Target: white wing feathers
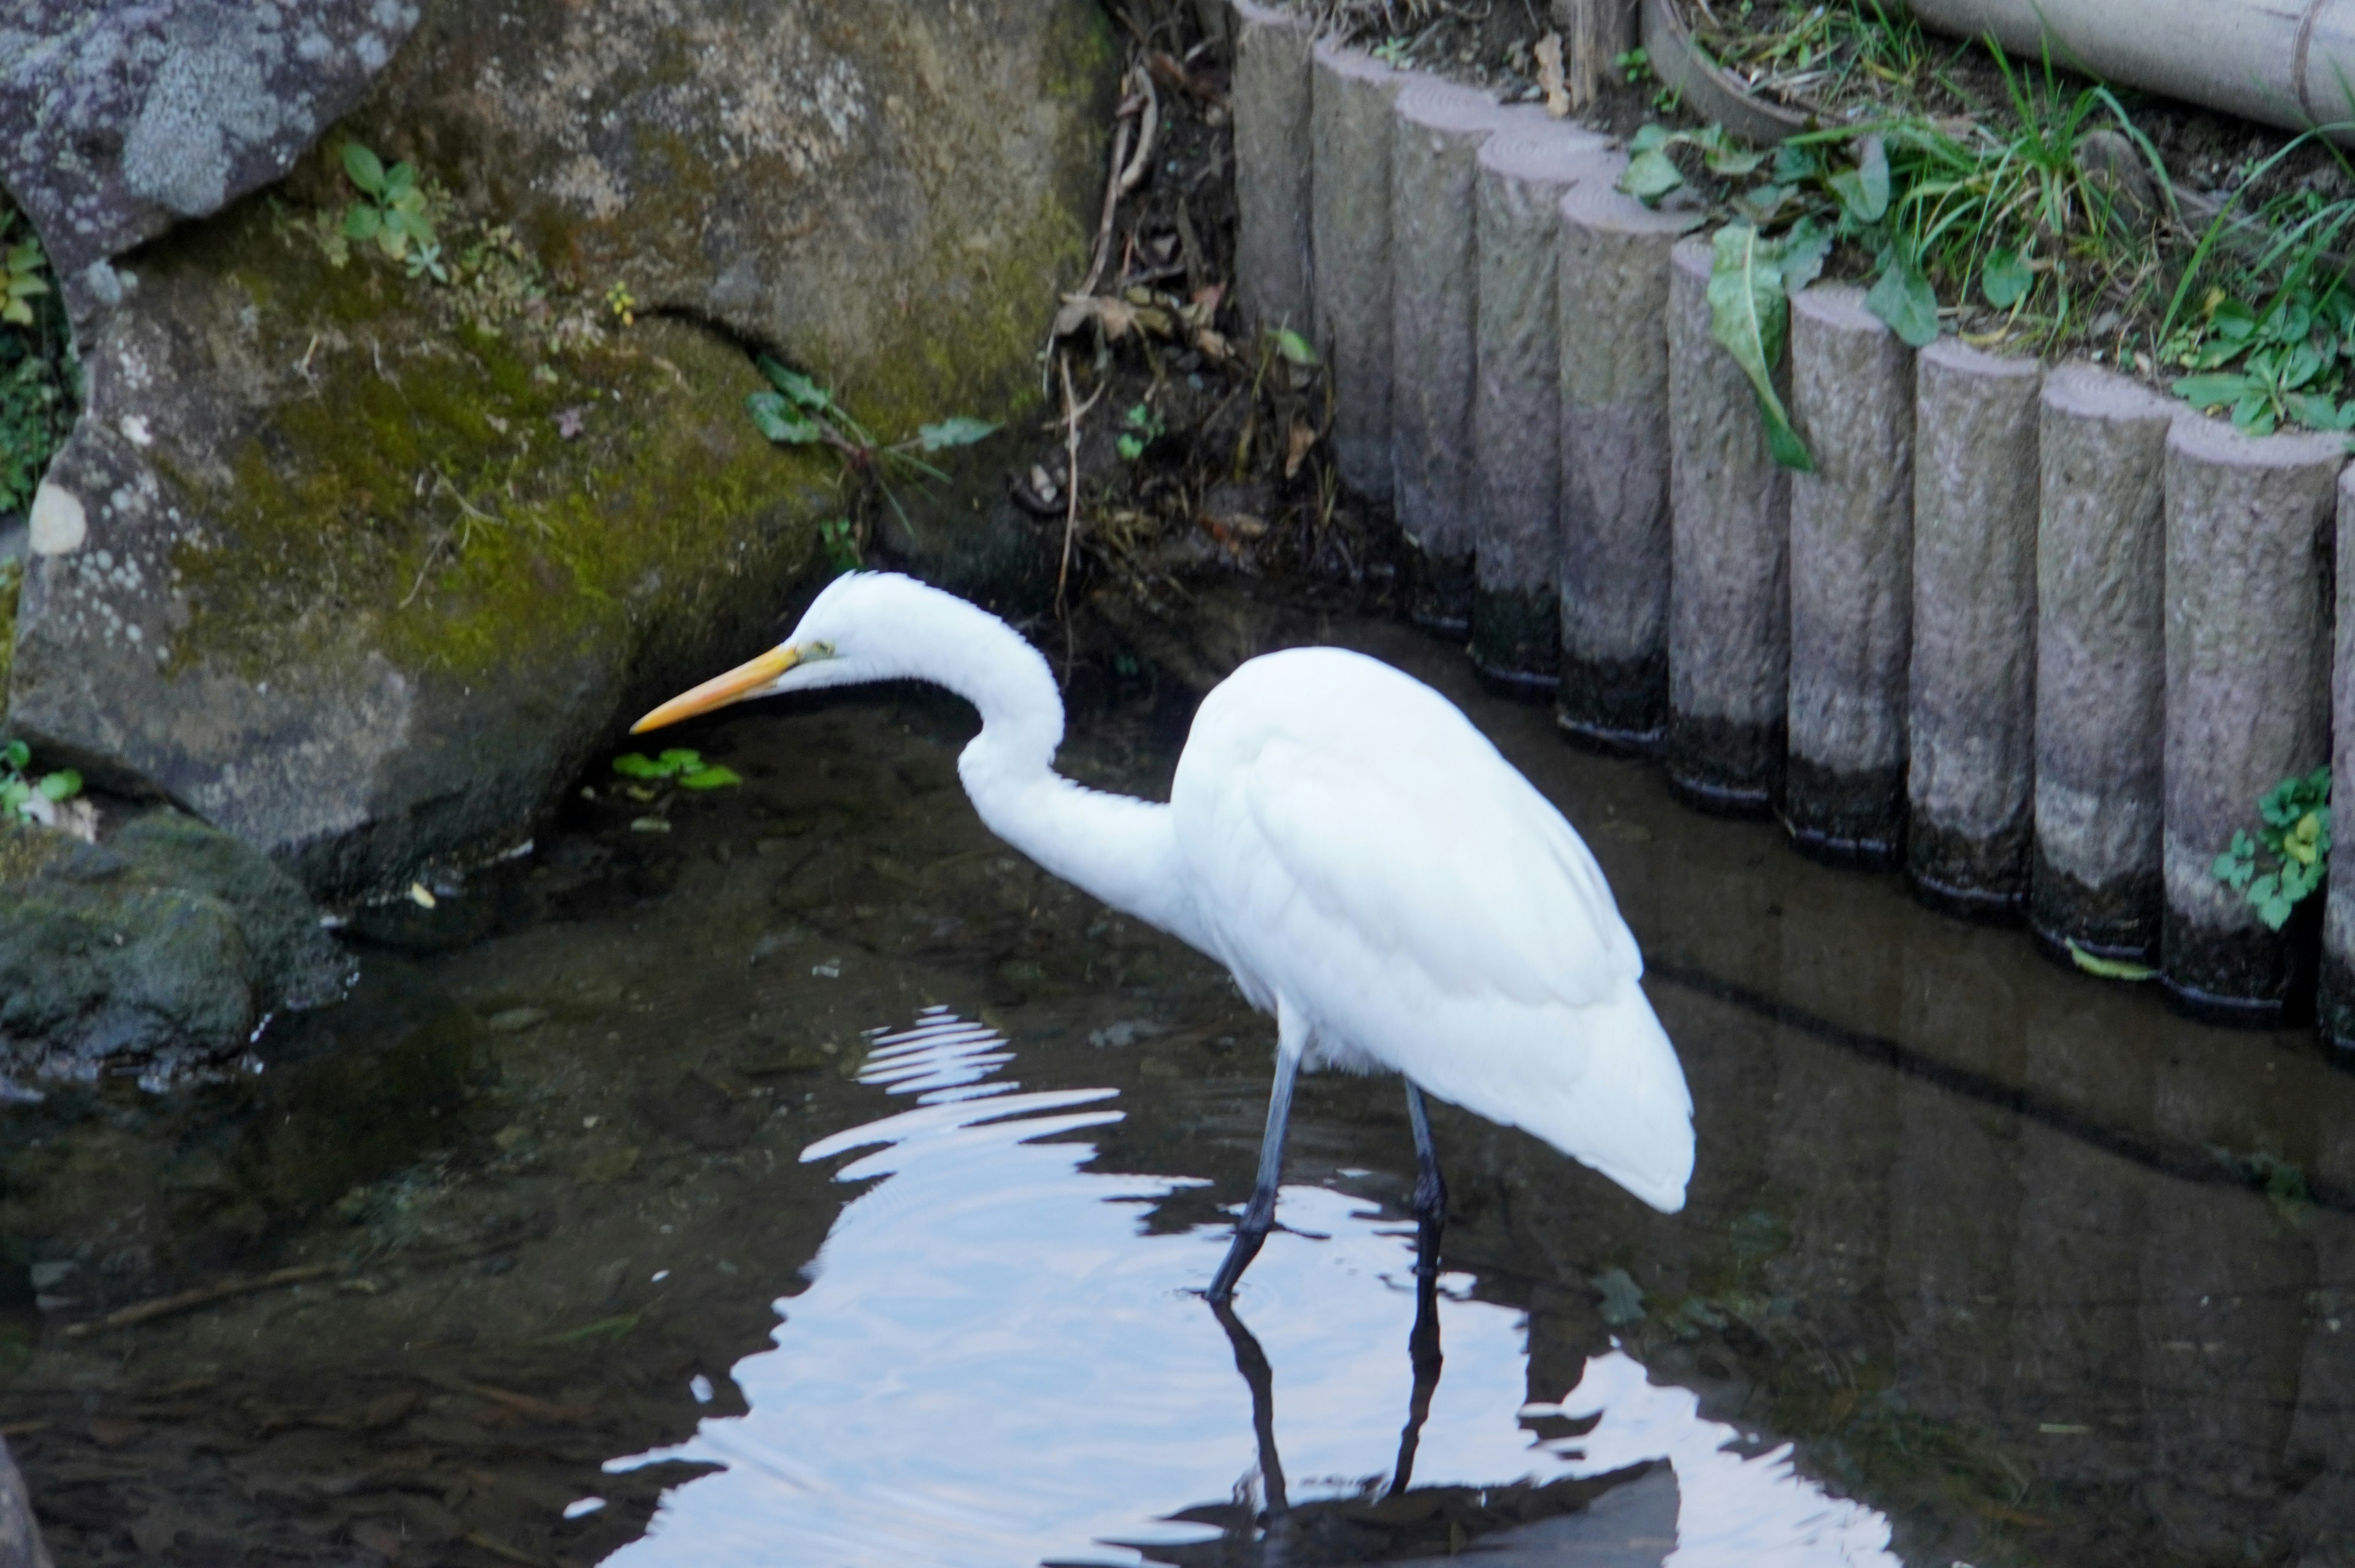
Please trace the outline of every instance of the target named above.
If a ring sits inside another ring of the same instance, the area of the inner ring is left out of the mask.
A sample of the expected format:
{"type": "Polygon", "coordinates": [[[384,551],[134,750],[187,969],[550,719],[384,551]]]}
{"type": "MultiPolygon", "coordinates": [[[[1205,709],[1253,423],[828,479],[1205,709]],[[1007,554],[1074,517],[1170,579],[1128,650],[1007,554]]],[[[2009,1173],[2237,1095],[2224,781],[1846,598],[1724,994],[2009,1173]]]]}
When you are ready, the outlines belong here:
{"type": "Polygon", "coordinates": [[[1257,1003],[1284,1000],[1308,1012],[1326,1054],[1364,1057],[1402,1072],[1428,1092],[1503,1124],[1525,1127],[1663,1209],[1680,1207],[1692,1160],[1689,1099],[1673,1051],[1637,986],[1642,960],[1593,859],[1567,823],[1444,698],[1386,665],[1333,649],[1303,649],[1252,661],[1209,696],[1198,717],[1172,794],[1178,837],[1223,957],[1257,1003]]]}

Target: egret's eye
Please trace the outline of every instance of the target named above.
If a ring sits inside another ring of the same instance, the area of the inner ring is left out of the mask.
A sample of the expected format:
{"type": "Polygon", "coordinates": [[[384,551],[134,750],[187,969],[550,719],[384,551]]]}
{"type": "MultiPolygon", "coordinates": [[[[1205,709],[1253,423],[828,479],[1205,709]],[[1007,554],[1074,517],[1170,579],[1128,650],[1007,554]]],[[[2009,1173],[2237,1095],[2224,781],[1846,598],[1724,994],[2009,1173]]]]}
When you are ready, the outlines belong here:
{"type": "Polygon", "coordinates": [[[816,659],[830,658],[835,656],[836,650],[833,642],[817,639],[806,645],[806,656],[816,659]]]}

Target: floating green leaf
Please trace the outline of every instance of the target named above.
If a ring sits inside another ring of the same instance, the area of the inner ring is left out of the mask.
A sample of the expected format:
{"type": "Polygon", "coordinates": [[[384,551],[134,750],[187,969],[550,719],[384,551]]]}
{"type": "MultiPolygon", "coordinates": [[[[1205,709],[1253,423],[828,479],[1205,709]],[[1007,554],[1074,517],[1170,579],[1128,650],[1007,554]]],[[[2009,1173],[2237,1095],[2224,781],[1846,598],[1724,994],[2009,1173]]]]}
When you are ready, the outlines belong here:
{"type": "Polygon", "coordinates": [[[739,785],[743,782],[740,775],[723,765],[709,764],[682,773],[677,781],[681,787],[698,791],[703,791],[739,785]]]}
{"type": "Polygon", "coordinates": [[[641,1320],[639,1313],[626,1313],[605,1317],[579,1328],[545,1336],[527,1342],[537,1346],[559,1346],[601,1338],[616,1342],[635,1328],[641,1320]]]}
{"type": "Polygon", "coordinates": [[[1800,472],[1814,473],[1813,460],[1792,425],[1773,381],[1773,368],[1781,360],[1788,328],[1788,304],[1777,255],[1751,225],[1736,223],[1721,229],[1714,238],[1712,272],[1706,291],[1711,312],[1712,336],[1730,352],[1751,382],[1765,426],[1770,453],[1780,465],[1800,472]]]}
{"type": "Polygon", "coordinates": [[[2079,969],[2096,977],[2131,983],[2146,982],[2157,976],[2158,971],[2152,967],[2129,961],[2107,959],[2089,952],[2072,939],[2066,944],[2073,961],[2079,969]]]}

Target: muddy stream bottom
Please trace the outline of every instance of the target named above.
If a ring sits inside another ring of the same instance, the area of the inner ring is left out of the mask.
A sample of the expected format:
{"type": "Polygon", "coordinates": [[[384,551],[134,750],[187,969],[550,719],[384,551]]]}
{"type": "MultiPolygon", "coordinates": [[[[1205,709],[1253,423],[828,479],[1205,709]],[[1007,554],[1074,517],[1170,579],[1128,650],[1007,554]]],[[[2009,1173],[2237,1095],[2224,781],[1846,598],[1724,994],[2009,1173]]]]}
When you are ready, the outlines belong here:
{"type": "MultiPolygon", "coordinates": [[[[1545,712],[1485,699],[1457,653],[1387,622],[1262,605],[1236,592],[1204,602],[1193,642],[1207,664],[1290,643],[1328,640],[1386,656],[1448,691],[1571,816],[1598,853],[1652,965],[1648,987],[1692,1083],[1700,1155],[1688,1210],[1664,1218],[1529,1137],[1433,1106],[1453,1202],[1436,1304],[1441,1376],[1416,1381],[1411,1137],[1396,1080],[1304,1079],[1276,1233],[1220,1323],[1200,1298],[1252,1178],[1273,1035],[1209,962],[1059,885],[986,835],[955,782],[970,710],[934,692],[893,688],[735,709],[678,738],[744,775],[741,789],[633,802],[599,777],[527,855],[423,908],[375,911],[352,931],[365,978],[349,1003],[272,1027],[252,1072],[161,1094],[112,1083],[0,1113],[0,1411],[59,1563],[972,1564],[1434,1562],[1476,1551],[1496,1564],[2173,1564],[2355,1563],[2355,1085],[2298,1037],[2219,1033],[2034,957],[2023,934],[1960,925],[1915,909],[1898,884],[1802,863],[1768,826],[1700,819],[1671,805],[1657,770],[1565,749],[1545,712]],[[261,1286],[109,1327],[126,1306],[259,1281],[261,1286]]],[[[1086,782],[1163,797],[1192,696],[1144,648],[1134,682],[1074,713],[1065,767],[1086,782]]]]}

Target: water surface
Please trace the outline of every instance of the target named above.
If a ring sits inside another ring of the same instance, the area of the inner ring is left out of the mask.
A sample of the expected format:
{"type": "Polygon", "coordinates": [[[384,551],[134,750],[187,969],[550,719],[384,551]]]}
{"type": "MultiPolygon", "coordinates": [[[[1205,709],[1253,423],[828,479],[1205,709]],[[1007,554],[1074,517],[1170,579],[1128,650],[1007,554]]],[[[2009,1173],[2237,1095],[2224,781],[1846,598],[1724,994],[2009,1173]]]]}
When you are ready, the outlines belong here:
{"type": "Polygon", "coordinates": [[[1165,673],[1310,636],[1368,647],[1455,695],[1592,841],[1652,963],[1651,992],[1693,1082],[1700,1154],[1688,1211],[1664,1218],[1527,1136],[1439,1109],[1453,1206],[1434,1310],[1444,1359],[1402,1495],[1390,1498],[1416,1396],[1410,1141],[1395,1081],[1305,1080],[1278,1233],[1237,1293],[1236,1337],[1198,1298],[1249,1183],[1267,1087],[1269,1031],[1209,963],[1055,884],[987,838],[954,784],[954,750],[973,721],[953,699],[900,688],[734,710],[685,738],[748,777],[741,793],[639,803],[598,779],[523,861],[359,923],[368,979],[352,1003],[271,1031],[259,1074],[160,1096],[112,1083],[0,1114],[0,1420],[28,1474],[60,1563],[1206,1563],[1431,1561],[1481,1544],[1500,1563],[2337,1563],[2355,1561],[2355,1085],[2298,1037],[2217,1033],[2033,957],[2023,938],[1920,912],[1895,883],[1806,866],[1768,828],[1682,813],[1651,770],[1564,750],[1541,713],[1481,699],[1455,655],[1397,627],[1210,601],[1184,651],[1139,636],[1136,681],[1075,713],[1069,766],[1093,783],[1157,794],[1189,699],[1165,673]],[[123,1304],[309,1264],[316,1274],[129,1327],[66,1334],[123,1304]]]}

